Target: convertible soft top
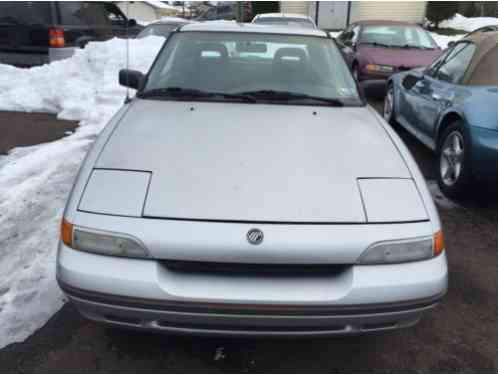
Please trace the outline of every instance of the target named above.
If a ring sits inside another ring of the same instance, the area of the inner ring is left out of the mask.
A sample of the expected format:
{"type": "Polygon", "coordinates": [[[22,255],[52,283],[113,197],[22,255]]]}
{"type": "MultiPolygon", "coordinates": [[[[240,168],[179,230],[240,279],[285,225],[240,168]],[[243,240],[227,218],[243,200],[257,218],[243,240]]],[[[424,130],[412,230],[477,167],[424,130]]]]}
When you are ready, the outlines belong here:
{"type": "Polygon", "coordinates": [[[475,44],[477,48],[463,80],[463,84],[470,85],[498,85],[498,32],[483,32],[469,35],[465,40],[467,40],[475,44]]]}

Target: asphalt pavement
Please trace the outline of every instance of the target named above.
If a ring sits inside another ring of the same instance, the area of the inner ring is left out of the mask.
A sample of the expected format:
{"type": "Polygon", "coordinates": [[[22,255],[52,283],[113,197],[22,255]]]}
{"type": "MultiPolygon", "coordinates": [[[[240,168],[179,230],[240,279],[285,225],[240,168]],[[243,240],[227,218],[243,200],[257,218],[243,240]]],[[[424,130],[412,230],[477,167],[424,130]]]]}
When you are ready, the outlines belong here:
{"type": "MultiPolygon", "coordinates": [[[[497,186],[480,186],[468,201],[456,203],[446,200],[433,184],[435,167],[434,155],[403,131],[399,132],[414,155],[424,175],[428,179],[442,218],[450,271],[449,292],[441,304],[414,327],[388,333],[328,339],[236,339],[181,337],[112,329],[84,320],[71,305],[66,305],[42,328],[23,343],[12,344],[0,351],[0,372],[274,372],[496,372],[498,368],[498,194],[494,194],[497,186]]],[[[1,145],[5,149],[13,148],[16,137],[9,136],[10,128],[1,125],[4,114],[0,113],[0,140],[14,139],[1,145]]],[[[52,117],[45,124],[47,134],[54,139],[61,136],[60,123],[52,117]]],[[[32,121],[30,114],[8,114],[11,123],[19,124],[32,121]]],[[[381,103],[372,103],[378,108],[381,103]]]]}

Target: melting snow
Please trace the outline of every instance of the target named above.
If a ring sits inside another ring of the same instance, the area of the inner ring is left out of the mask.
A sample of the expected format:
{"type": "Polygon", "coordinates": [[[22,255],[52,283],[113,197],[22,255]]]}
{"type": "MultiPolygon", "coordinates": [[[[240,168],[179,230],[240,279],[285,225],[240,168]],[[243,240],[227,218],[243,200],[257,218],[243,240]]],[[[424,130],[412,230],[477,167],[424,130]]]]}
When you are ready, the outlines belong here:
{"type": "Polygon", "coordinates": [[[457,14],[452,18],[441,22],[439,26],[441,28],[451,28],[468,32],[470,32],[482,27],[492,25],[498,25],[498,18],[492,17],[473,17],[469,18],[464,16],[460,14],[457,14]]]}
{"type": "MultiPolygon", "coordinates": [[[[80,121],[80,126],[74,134],[55,142],[35,146],[14,149],[9,155],[0,159],[0,252],[0,349],[10,343],[22,341],[45,323],[63,304],[63,297],[55,281],[55,262],[59,225],[64,205],[76,174],[83,158],[99,132],[122,104],[126,90],[118,85],[118,71],[126,66],[125,40],[114,39],[103,43],[90,43],[84,50],[80,50],[70,59],[31,69],[20,69],[0,64],[0,110],[49,112],[57,114],[59,118],[80,121]]],[[[130,67],[146,72],[165,39],[158,37],[149,38],[130,41],[130,67]]]]}

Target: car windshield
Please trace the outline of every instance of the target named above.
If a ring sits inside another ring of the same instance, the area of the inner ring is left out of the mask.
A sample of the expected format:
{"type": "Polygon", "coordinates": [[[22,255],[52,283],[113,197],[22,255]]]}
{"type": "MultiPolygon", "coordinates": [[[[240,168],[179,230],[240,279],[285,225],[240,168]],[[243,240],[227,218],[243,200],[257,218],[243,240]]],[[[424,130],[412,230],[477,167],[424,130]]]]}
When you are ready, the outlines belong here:
{"type": "Polygon", "coordinates": [[[151,70],[144,88],[138,95],[142,97],[165,99],[186,99],[266,102],[284,104],[363,105],[355,83],[339,51],[331,40],[324,37],[272,34],[228,32],[180,32],[172,35],[151,70]]]}
{"type": "Polygon", "coordinates": [[[418,27],[414,26],[390,25],[388,26],[365,26],[361,34],[359,42],[361,44],[369,44],[381,46],[407,48],[434,49],[438,47],[428,32],[418,27]]]}
{"type": "Polygon", "coordinates": [[[298,27],[314,29],[315,25],[310,21],[306,19],[301,18],[283,17],[261,17],[254,20],[254,23],[259,24],[271,25],[284,26],[298,27]]]}

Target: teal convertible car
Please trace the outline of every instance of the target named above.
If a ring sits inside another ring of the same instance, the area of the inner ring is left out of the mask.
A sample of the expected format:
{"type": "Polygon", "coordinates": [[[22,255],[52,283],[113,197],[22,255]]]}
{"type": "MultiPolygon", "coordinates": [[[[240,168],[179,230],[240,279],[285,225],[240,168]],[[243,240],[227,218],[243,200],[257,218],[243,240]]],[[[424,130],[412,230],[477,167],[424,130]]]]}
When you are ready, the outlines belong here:
{"type": "Polygon", "coordinates": [[[474,179],[498,179],[498,31],[474,33],[455,43],[427,68],[420,68],[395,75],[390,78],[384,105],[384,118],[393,125],[400,125],[438,154],[438,181],[441,189],[448,197],[459,198],[467,193],[474,179]]]}

